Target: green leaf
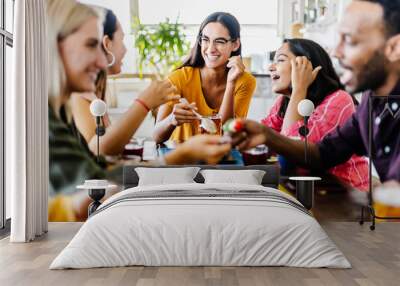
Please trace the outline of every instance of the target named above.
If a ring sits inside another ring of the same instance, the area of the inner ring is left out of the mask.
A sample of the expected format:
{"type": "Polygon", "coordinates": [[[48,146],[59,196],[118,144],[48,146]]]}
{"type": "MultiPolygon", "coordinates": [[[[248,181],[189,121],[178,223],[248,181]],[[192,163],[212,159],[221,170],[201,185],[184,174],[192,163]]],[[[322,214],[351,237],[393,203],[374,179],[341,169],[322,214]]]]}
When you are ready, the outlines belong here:
{"type": "Polygon", "coordinates": [[[157,73],[160,78],[165,78],[167,74],[181,65],[183,56],[187,55],[190,49],[190,44],[184,32],[184,26],[178,22],[178,16],[175,21],[176,22],[171,23],[169,18],[155,26],[147,26],[140,23],[139,19],[133,19],[132,27],[133,27],[136,35],[135,46],[138,51],[138,66],[139,74],[142,74],[145,67],[153,69],[157,73]]]}

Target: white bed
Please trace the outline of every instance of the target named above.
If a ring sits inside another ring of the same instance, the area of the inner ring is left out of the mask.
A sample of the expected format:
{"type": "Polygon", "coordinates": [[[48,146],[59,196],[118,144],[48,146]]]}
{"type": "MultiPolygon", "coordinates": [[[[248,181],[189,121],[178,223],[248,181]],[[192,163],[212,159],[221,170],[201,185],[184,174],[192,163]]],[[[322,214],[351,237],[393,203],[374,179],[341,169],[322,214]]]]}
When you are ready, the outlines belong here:
{"type": "Polygon", "coordinates": [[[156,266],[277,266],[351,268],[350,264],[342,253],[330,239],[315,219],[293,198],[275,189],[262,186],[230,184],[204,184],[192,183],[184,184],[149,186],[140,186],[128,189],[108,199],[99,209],[81,228],[73,239],[51,264],[50,269],[108,267],[135,265],[156,266]]]}

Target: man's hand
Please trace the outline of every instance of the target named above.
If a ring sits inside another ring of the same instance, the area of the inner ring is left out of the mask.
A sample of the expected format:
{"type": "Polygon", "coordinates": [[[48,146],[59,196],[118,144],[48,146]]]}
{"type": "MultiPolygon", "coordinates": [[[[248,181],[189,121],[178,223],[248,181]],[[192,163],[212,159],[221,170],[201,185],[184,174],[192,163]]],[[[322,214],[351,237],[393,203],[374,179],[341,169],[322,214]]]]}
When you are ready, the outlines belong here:
{"type": "Polygon", "coordinates": [[[243,125],[242,132],[235,134],[233,134],[232,139],[232,146],[238,145],[240,150],[246,150],[258,146],[256,145],[265,144],[267,139],[267,129],[269,128],[255,121],[249,120],[243,120],[243,125]]]}

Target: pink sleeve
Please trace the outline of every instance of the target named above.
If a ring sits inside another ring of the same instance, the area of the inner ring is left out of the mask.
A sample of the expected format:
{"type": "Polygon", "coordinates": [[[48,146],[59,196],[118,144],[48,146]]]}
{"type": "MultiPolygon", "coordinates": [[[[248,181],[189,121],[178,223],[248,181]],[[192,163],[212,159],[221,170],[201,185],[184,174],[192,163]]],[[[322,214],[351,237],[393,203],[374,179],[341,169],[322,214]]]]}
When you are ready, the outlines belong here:
{"type": "MultiPolygon", "coordinates": [[[[308,138],[311,142],[318,142],[327,134],[335,130],[339,126],[343,124],[354,113],[355,109],[354,103],[350,95],[345,92],[346,91],[339,90],[325,98],[323,102],[316,107],[308,122],[309,131],[308,138]]],[[[303,120],[300,120],[292,125],[284,135],[289,136],[300,136],[298,130],[303,124],[303,120]]]]}
{"type": "Polygon", "coordinates": [[[283,118],[279,116],[279,110],[284,96],[280,96],[275,102],[271,109],[270,110],[268,116],[261,120],[262,124],[271,128],[278,132],[281,132],[281,130],[283,123],[283,118]]]}

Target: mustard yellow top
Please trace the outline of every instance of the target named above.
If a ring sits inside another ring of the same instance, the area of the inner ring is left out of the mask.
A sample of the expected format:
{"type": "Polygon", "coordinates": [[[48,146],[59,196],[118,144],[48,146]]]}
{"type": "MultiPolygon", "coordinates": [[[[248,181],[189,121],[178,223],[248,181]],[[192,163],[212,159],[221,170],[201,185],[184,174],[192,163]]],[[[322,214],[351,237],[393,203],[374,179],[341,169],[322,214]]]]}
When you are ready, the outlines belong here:
{"type": "MultiPolygon", "coordinates": [[[[169,75],[169,79],[176,87],[179,94],[187,99],[190,103],[195,102],[198,109],[198,113],[205,116],[216,114],[219,112],[219,107],[214,109],[210,108],[207,103],[203,94],[201,85],[200,68],[184,67],[175,71],[169,75]]],[[[249,107],[250,101],[256,86],[256,79],[251,74],[244,72],[240,78],[236,82],[234,92],[234,112],[235,118],[246,118],[249,107]]],[[[198,134],[198,126],[195,124],[189,123],[185,123],[180,126],[176,127],[169,139],[180,142],[186,140],[192,136],[198,134]]],[[[177,101],[168,103],[172,107],[177,101]]]]}

